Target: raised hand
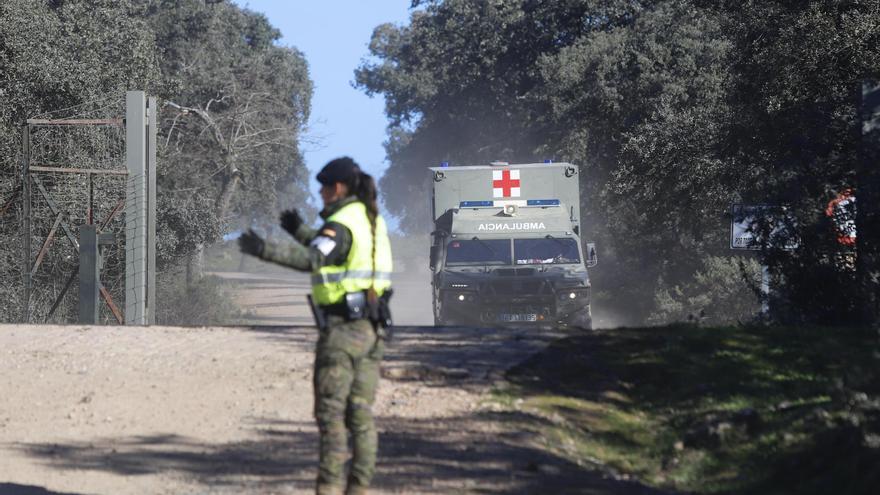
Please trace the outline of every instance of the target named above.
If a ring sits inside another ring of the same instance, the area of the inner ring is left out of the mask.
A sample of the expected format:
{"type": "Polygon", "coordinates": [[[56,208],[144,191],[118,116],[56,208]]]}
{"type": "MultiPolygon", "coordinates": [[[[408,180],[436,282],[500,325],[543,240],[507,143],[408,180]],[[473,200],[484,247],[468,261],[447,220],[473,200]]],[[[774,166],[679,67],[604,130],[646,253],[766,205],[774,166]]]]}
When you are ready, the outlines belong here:
{"type": "Polygon", "coordinates": [[[303,224],[303,220],[297,210],[285,210],[280,216],[280,224],[284,230],[294,236],[298,228],[303,224]]]}
{"type": "Polygon", "coordinates": [[[263,239],[256,233],[252,229],[248,229],[248,231],[243,233],[238,239],[239,248],[242,253],[248,254],[259,257],[262,254],[265,243],[263,239]]]}

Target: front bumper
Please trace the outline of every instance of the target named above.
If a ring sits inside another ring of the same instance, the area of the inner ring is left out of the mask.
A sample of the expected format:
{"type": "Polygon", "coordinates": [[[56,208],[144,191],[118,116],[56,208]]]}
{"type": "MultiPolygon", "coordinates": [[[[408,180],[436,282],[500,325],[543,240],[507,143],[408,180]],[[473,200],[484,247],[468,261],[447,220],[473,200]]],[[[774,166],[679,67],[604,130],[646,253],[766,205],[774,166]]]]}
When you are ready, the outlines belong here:
{"type": "Polygon", "coordinates": [[[441,290],[442,307],[445,319],[465,324],[470,323],[501,325],[580,325],[590,314],[590,293],[588,287],[558,289],[551,292],[533,293],[519,293],[510,291],[502,294],[460,289],[441,290]]]}

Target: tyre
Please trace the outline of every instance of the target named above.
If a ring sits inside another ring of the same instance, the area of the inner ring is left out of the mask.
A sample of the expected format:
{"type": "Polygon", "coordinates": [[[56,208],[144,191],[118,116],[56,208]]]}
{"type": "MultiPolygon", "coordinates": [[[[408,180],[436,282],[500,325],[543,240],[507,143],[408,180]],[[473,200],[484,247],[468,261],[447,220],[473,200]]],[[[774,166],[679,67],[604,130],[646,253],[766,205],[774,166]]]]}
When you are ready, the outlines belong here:
{"type": "Polygon", "coordinates": [[[443,316],[442,312],[442,308],[440,307],[439,302],[435,299],[433,304],[433,308],[434,326],[436,327],[447,326],[447,320],[443,316]]]}
{"type": "Polygon", "coordinates": [[[576,326],[576,328],[582,331],[591,331],[593,330],[592,323],[592,319],[591,317],[587,317],[581,322],[576,326]]]}
{"type": "Polygon", "coordinates": [[[593,327],[592,317],[591,312],[587,309],[576,314],[571,317],[568,322],[568,327],[576,329],[582,331],[592,331],[593,327]]]}

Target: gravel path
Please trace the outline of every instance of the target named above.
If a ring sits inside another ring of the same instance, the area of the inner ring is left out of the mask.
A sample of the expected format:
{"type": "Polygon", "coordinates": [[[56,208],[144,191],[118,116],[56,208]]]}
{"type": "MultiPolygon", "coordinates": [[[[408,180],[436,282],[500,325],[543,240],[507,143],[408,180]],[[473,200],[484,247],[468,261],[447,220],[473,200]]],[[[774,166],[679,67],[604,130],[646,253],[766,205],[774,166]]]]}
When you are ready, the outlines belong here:
{"type": "MultiPolygon", "coordinates": [[[[312,419],[311,369],[316,330],[309,326],[195,327],[0,326],[0,495],[171,494],[278,494],[311,493],[315,476],[317,432],[312,419]]],[[[380,458],[374,493],[654,493],[634,484],[615,481],[547,453],[544,440],[513,428],[518,413],[487,402],[486,393],[507,369],[548,344],[556,335],[530,331],[400,326],[386,359],[375,411],[380,431],[380,458]]],[[[263,325],[287,320],[294,324],[308,321],[305,307],[297,300],[308,287],[288,274],[251,276],[226,274],[243,288],[241,296],[263,325]]],[[[416,325],[426,319],[423,283],[400,281],[397,302],[397,322],[416,325]]]]}

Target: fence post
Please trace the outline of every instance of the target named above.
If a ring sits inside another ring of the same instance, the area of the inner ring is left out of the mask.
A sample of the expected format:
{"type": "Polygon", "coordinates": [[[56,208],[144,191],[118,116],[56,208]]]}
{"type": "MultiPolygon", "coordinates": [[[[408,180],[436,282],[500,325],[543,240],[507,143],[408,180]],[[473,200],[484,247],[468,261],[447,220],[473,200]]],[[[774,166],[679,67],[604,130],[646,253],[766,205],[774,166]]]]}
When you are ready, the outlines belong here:
{"type": "Polygon", "coordinates": [[[96,324],[99,320],[99,299],[100,277],[99,244],[96,225],[91,224],[84,224],[79,227],[79,240],[80,244],[79,261],[79,300],[78,323],[83,324],[96,324]]]}
{"type": "Polygon", "coordinates": [[[24,124],[22,131],[22,174],[21,178],[23,203],[22,213],[23,231],[22,235],[23,259],[22,263],[24,284],[22,304],[22,323],[30,323],[30,300],[33,283],[31,273],[31,199],[30,160],[31,147],[30,142],[30,125],[24,124]]]}
{"type": "Polygon", "coordinates": [[[156,216],[157,194],[156,187],[158,107],[156,97],[149,97],[148,102],[147,148],[146,162],[147,170],[147,189],[148,193],[146,206],[147,224],[147,273],[146,324],[150,325],[155,324],[157,307],[156,300],[156,216]]]}
{"type": "Polygon", "coordinates": [[[125,321],[126,325],[146,325],[147,245],[147,191],[146,168],[147,145],[146,112],[146,97],[144,91],[128,91],[126,95],[126,163],[128,171],[128,180],[126,198],[126,245],[125,321]]]}

